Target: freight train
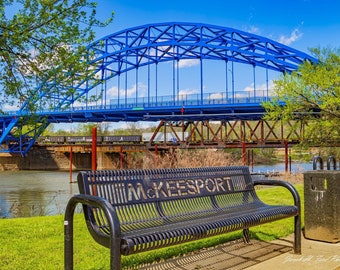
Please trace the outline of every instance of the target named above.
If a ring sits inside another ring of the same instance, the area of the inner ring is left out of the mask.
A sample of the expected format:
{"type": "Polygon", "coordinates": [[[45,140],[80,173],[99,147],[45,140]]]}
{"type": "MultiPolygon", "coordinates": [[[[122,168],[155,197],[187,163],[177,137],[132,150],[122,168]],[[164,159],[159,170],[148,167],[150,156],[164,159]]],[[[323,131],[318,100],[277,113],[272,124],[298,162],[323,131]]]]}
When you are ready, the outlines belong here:
{"type": "MultiPolygon", "coordinates": [[[[153,142],[169,142],[174,143],[178,142],[178,140],[175,134],[171,132],[169,132],[164,135],[164,133],[157,133],[154,137],[152,133],[144,133],[141,135],[115,135],[101,136],[97,136],[97,144],[139,144],[150,141],[153,136],[153,142]]],[[[37,144],[88,144],[92,143],[92,136],[40,136],[36,141],[37,144]]],[[[188,137],[188,132],[184,132],[184,138],[188,137]]],[[[179,136],[181,141],[182,133],[176,135],[179,136]]]]}
{"type": "MultiPolygon", "coordinates": [[[[41,136],[35,141],[39,144],[87,144],[92,143],[92,136],[41,136]]],[[[97,144],[111,144],[132,143],[141,143],[142,141],[142,136],[140,135],[114,135],[112,136],[97,136],[97,144]]]]}

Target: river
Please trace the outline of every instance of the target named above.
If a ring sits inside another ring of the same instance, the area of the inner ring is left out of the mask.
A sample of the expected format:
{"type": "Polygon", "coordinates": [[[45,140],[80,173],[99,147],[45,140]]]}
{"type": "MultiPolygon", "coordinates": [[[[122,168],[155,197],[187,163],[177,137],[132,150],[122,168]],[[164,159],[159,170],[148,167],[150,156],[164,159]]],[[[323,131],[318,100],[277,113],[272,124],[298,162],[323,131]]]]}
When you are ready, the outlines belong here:
{"type": "MultiPolygon", "coordinates": [[[[76,183],[70,183],[70,176],[69,172],[55,171],[7,171],[3,172],[0,172],[0,218],[24,217],[50,215],[60,214],[64,212],[67,202],[72,195],[78,192],[78,188],[76,183]]],[[[75,180],[77,173],[72,173],[72,179],[75,180]]]]}
{"type": "MultiPolygon", "coordinates": [[[[74,194],[78,193],[78,188],[76,183],[70,183],[70,176],[69,172],[57,171],[5,171],[0,173],[0,218],[9,218],[24,217],[39,216],[63,214],[67,203],[70,197],[74,194]]],[[[285,164],[279,163],[272,165],[257,165],[250,169],[255,173],[262,173],[285,172],[285,164]]],[[[301,172],[312,169],[312,164],[308,163],[292,163],[291,171],[294,173],[301,172]]],[[[72,179],[76,180],[77,172],[72,173],[72,179]]]]}

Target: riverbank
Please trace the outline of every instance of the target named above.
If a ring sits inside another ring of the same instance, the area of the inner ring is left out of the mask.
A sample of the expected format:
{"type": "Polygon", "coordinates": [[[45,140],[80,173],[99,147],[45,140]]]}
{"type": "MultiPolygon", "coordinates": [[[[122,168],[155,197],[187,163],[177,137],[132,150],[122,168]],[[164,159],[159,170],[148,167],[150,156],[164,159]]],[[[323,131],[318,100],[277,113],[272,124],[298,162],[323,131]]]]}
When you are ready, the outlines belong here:
{"type": "Polygon", "coordinates": [[[302,170],[300,173],[300,171],[292,173],[288,172],[287,173],[280,171],[279,171],[272,174],[269,173],[269,175],[264,177],[265,179],[282,180],[288,182],[292,184],[303,184],[303,174],[302,170]]]}
{"type": "MultiPolygon", "coordinates": [[[[27,154],[25,157],[17,155],[5,154],[0,154],[0,171],[10,171],[33,170],[41,170],[54,171],[58,170],[62,171],[73,170],[86,170],[91,169],[92,165],[91,159],[92,155],[92,151],[90,146],[83,147],[79,146],[64,146],[66,147],[61,149],[48,146],[34,146],[27,154]]],[[[113,153],[105,152],[97,152],[97,165],[98,169],[108,169],[117,167],[119,163],[119,153],[111,152],[113,153]]]]}
{"type": "MultiPolygon", "coordinates": [[[[155,153],[146,150],[130,149],[126,146],[125,149],[118,146],[111,146],[97,152],[97,169],[129,168],[134,168],[175,167],[191,167],[208,166],[231,165],[240,165],[242,162],[241,149],[232,149],[224,150],[211,148],[203,149],[178,149],[171,151],[155,153]]],[[[47,170],[51,171],[88,170],[92,168],[92,149],[90,145],[63,146],[63,147],[44,146],[34,145],[25,157],[3,153],[0,154],[0,171],[40,170],[47,170]]],[[[285,157],[282,152],[282,149],[257,149],[252,151],[253,155],[248,155],[247,164],[271,166],[284,161],[285,157]]],[[[301,160],[301,156],[295,160],[301,160]]]]}

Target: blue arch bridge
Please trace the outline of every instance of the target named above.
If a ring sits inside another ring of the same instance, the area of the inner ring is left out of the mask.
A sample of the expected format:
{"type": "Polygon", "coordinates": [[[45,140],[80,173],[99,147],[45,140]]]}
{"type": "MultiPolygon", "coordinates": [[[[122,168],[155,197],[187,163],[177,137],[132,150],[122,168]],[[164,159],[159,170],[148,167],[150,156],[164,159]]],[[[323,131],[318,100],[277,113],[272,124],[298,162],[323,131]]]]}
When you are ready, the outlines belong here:
{"type": "MultiPolygon", "coordinates": [[[[21,128],[30,114],[30,100],[25,101],[17,111],[7,111],[1,115],[0,140],[1,147],[0,152],[25,155],[50,123],[91,122],[150,121],[158,123],[157,132],[173,132],[182,146],[212,144],[216,144],[225,147],[238,145],[242,142],[255,146],[280,145],[301,139],[303,128],[302,123],[292,123],[289,130],[283,130],[279,123],[270,123],[262,120],[264,110],[261,104],[265,101],[270,101],[272,97],[272,81],[281,74],[297,70],[299,64],[306,60],[318,61],[309,55],[264,37],[230,28],[206,24],[171,22],[144,25],[124,30],[107,36],[87,46],[89,69],[92,75],[85,79],[64,87],[63,91],[53,92],[53,83],[46,90],[38,86],[36,90],[37,100],[34,104],[36,110],[35,123],[21,128]]],[[[155,136],[150,136],[150,147],[155,136]]]]}

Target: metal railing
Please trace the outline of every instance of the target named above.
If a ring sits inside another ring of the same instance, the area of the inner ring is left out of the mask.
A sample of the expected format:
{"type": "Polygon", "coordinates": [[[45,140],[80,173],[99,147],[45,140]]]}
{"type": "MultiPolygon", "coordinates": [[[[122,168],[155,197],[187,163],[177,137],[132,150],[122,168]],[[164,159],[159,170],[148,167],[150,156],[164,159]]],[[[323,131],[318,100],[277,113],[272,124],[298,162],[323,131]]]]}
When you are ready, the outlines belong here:
{"type": "MultiPolygon", "coordinates": [[[[321,156],[315,156],[313,159],[313,170],[323,170],[324,168],[324,162],[321,156]]],[[[333,156],[329,156],[327,159],[327,161],[326,166],[327,170],[336,170],[338,169],[337,164],[336,158],[333,156]]]]}
{"type": "MultiPolygon", "coordinates": [[[[167,107],[204,106],[223,105],[260,104],[267,101],[270,101],[272,97],[268,96],[266,90],[257,90],[256,94],[252,91],[240,91],[236,92],[232,95],[225,92],[219,92],[199,94],[182,94],[175,96],[171,95],[161,96],[126,98],[122,97],[120,98],[112,99],[106,104],[102,101],[95,102],[76,105],[74,104],[67,108],[62,107],[58,108],[51,106],[50,108],[46,107],[41,107],[36,111],[39,113],[69,112],[78,111],[84,111],[89,110],[93,111],[106,110],[136,110],[148,108],[160,108],[164,109],[167,107]]],[[[24,111],[16,110],[18,111],[4,111],[1,116],[14,116],[25,115],[24,111]]]]}

